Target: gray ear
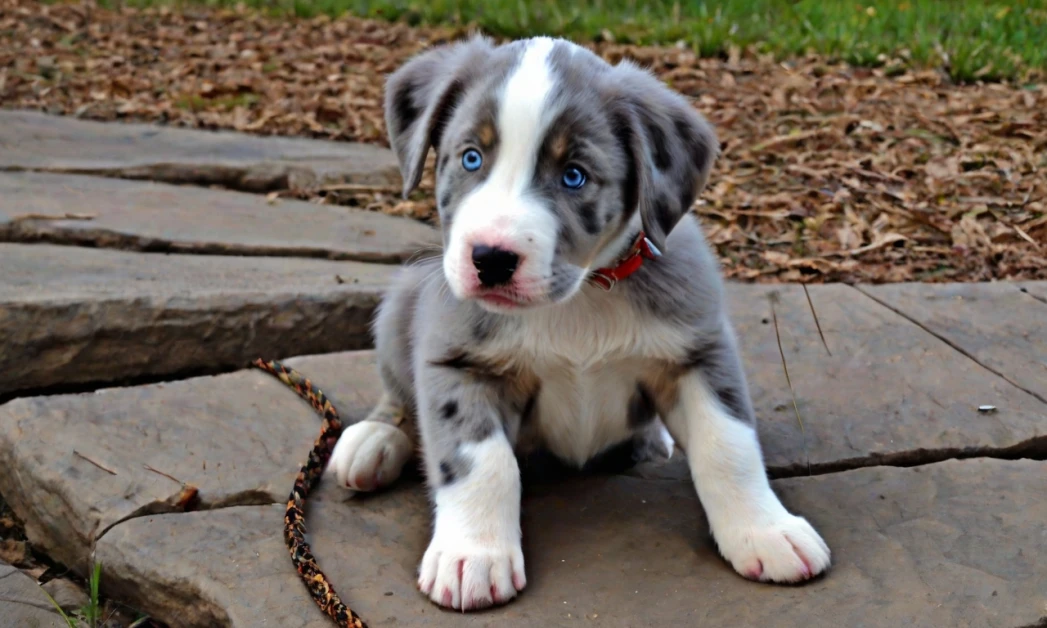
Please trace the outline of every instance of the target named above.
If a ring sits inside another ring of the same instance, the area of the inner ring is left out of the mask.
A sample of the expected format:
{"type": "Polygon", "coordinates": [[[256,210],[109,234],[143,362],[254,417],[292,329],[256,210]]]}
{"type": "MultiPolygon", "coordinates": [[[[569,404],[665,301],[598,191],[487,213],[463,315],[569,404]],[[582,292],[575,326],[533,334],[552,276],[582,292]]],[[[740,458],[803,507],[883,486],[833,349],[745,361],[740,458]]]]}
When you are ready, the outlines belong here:
{"type": "Polygon", "coordinates": [[[620,115],[624,120],[637,178],[637,202],[646,236],[663,252],[666,238],[683,216],[691,207],[706,184],[719,150],[719,142],[712,128],[684,97],[670,89],[649,73],[628,62],[623,62],[614,68],[619,94],[620,115]]]}
{"type": "Polygon", "coordinates": [[[390,75],[386,83],[384,110],[390,143],[397,157],[403,178],[403,192],[404,198],[416,187],[421,179],[426,158],[430,147],[438,148],[441,135],[450,113],[463,92],[469,77],[467,70],[475,66],[493,49],[490,41],[483,37],[475,37],[467,41],[436,47],[416,56],[390,75]]]}

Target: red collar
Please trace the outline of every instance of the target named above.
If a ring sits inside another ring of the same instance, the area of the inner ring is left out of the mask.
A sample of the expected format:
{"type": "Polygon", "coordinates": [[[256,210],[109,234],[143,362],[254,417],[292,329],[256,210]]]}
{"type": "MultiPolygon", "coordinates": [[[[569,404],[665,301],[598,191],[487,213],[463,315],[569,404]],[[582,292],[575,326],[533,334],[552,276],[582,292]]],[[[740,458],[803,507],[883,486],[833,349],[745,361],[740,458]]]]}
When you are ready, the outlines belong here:
{"type": "Polygon", "coordinates": [[[596,269],[589,276],[589,281],[607,291],[611,290],[617,282],[628,277],[637,271],[642,265],[645,258],[653,260],[660,256],[661,252],[647,239],[642,230],[627,253],[614,266],[596,269]]]}

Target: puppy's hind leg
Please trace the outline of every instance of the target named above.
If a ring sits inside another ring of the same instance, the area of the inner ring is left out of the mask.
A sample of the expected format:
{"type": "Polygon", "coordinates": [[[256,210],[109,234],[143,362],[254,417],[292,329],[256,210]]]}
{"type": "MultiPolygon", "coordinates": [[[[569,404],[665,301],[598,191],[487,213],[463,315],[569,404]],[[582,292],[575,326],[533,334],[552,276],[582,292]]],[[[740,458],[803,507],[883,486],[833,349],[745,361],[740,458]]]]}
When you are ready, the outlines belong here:
{"type": "Polygon", "coordinates": [[[333,450],[328,471],[335,475],[339,484],[351,490],[364,492],[377,490],[390,484],[399,478],[404,466],[411,457],[414,449],[410,438],[403,428],[407,413],[405,408],[385,392],[381,399],[366,419],[346,427],[333,450]]]}
{"type": "Polygon", "coordinates": [[[346,427],[333,452],[329,467],[340,485],[354,491],[373,491],[388,485],[398,479],[404,466],[414,453],[417,434],[412,415],[413,398],[410,371],[410,332],[418,286],[424,274],[419,268],[406,268],[385,296],[377,311],[374,326],[379,371],[382,383],[382,396],[366,419],[346,427]]]}

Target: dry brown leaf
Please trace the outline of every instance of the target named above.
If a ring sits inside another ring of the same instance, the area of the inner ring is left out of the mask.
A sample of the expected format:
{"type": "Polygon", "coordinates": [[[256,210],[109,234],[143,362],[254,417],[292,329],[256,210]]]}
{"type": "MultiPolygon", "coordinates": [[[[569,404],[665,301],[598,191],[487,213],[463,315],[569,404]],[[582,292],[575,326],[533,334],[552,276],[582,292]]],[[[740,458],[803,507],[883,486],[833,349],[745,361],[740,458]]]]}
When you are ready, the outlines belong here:
{"type": "MultiPolygon", "coordinates": [[[[701,203],[695,206],[730,278],[752,281],[977,281],[1007,279],[1047,279],[1042,244],[1047,243],[1047,162],[1047,86],[952,85],[937,71],[909,71],[895,77],[810,56],[783,65],[749,50],[731,49],[727,59],[699,59],[688,49],[617,44],[611,37],[590,47],[612,63],[627,57],[647,66],[693,102],[715,127],[723,148],[701,203]]],[[[420,28],[355,18],[298,19],[266,16],[243,9],[102,9],[92,3],[44,3],[33,0],[0,0],[0,107],[35,109],[98,120],[152,121],[177,126],[387,144],[381,103],[385,76],[427,45],[464,35],[466,28],[420,28]]],[[[383,190],[292,190],[280,196],[347,205],[433,222],[436,217],[431,168],[421,184],[422,195],[407,201],[383,190]]]]}

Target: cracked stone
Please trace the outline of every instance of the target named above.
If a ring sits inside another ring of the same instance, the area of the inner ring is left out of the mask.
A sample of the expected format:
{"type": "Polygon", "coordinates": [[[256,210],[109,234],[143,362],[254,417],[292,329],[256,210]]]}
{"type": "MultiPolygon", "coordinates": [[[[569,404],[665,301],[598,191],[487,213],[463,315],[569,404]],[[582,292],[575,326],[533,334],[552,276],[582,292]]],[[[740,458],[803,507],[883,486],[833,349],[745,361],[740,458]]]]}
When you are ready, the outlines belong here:
{"type": "MultiPolygon", "coordinates": [[[[0,469],[0,492],[25,525],[30,542],[55,559],[86,576],[93,542],[121,520],[174,510],[184,483],[197,487],[200,508],[218,508],[236,505],[283,503],[321,425],[312,408],[272,376],[254,369],[210,377],[82,394],[19,398],[0,407],[0,469]]],[[[286,362],[308,374],[332,399],[345,419],[364,417],[378,397],[377,371],[370,352],[294,358],[286,362]]]]}
{"type": "MultiPolygon", "coordinates": [[[[824,348],[801,285],[731,287],[729,293],[731,312],[736,323],[768,462],[773,474],[807,474],[804,436],[813,471],[828,471],[875,463],[911,464],[960,455],[1047,455],[1047,404],[1010,384],[903,317],[846,285],[810,285],[809,292],[831,355],[824,348]],[[775,305],[782,345],[803,426],[798,424],[778,347],[768,294],[776,291],[780,301],[775,305]],[[995,405],[998,411],[988,417],[977,412],[979,405],[995,405]]],[[[1022,315],[1002,306],[997,313],[999,329],[1006,328],[1005,320],[1022,315]]],[[[965,285],[954,288],[960,292],[978,289],[965,285]]]]}
{"type": "MultiPolygon", "coordinates": [[[[804,586],[784,587],[751,583],[736,575],[716,554],[691,483],[616,476],[583,478],[528,488],[523,507],[524,551],[529,574],[527,590],[512,604],[480,614],[441,612],[414,589],[416,569],[428,539],[429,508],[423,488],[405,481],[385,493],[343,503],[335,487],[322,485],[307,519],[314,552],[339,594],[372,625],[430,626],[563,625],[586,618],[616,625],[771,625],[834,628],[838,626],[940,628],[944,626],[1003,628],[1041,624],[1047,617],[1047,563],[1041,560],[1047,504],[1041,497],[1047,473],[1047,462],[979,459],[946,462],[915,468],[875,467],[815,477],[778,480],[773,484],[787,506],[804,515],[821,531],[834,552],[834,566],[826,576],[804,586]]],[[[177,619],[182,626],[274,626],[323,628],[330,621],[316,608],[291,565],[281,535],[283,506],[274,505],[144,517],[118,525],[98,543],[98,557],[106,566],[109,591],[161,619],[177,619]]]]}
{"type": "Polygon", "coordinates": [[[0,562],[0,607],[3,611],[0,615],[0,625],[23,628],[69,628],[54,611],[53,607],[45,594],[34,580],[13,566],[0,562]]]}
{"type": "Polygon", "coordinates": [[[1020,289],[1024,289],[1026,293],[1041,302],[1047,304],[1047,281],[1040,281],[1038,282],[1018,282],[1017,284],[1020,289]]]}
{"type": "Polygon", "coordinates": [[[123,124],[103,123],[26,111],[0,111],[0,170],[33,170],[100,175],[206,186],[215,185],[251,192],[263,192],[286,189],[308,189],[320,185],[350,183],[396,187],[401,181],[395,158],[390,150],[367,144],[278,137],[269,138],[229,132],[193,130],[146,124],[123,124]]]}
{"type": "Polygon", "coordinates": [[[258,356],[274,357],[365,348],[371,345],[370,321],[384,287],[396,271],[396,266],[300,259],[144,254],[48,245],[0,244],[0,357],[5,372],[0,381],[0,393],[49,387],[242,368],[258,356]]]}
{"type": "MultiPolygon", "coordinates": [[[[0,476],[0,491],[27,525],[31,539],[70,565],[85,565],[93,539],[123,519],[174,509],[181,486],[143,468],[145,463],[199,488],[203,507],[282,502],[318,428],[318,418],[294,393],[261,372],[245,371],[214,377],[74,395],[17,399],[0,408],[0,464],[16,471],[0,476]],[[74,450],[116,473],[111,474],[74,454],[74,450]]],[[[800,286],[781,286],[776,312],[805,433],[797,425],[775,338],[765,286],[731,286],[730,294],[759,416],[761,440],[773,476],[806,474],[809,452],[813,471],[824,472],[879,463],[918,464],[960,455],[1040,455],[1044,447],[1045,405],[1006,383],[910,322],[846,286],[813,287],[810,292],[833,355],[827,358],[800,286]],[[977,406],[989,401],[999,409],[991,417],[977,414],[977,406]]],[[[379,386],[370,353],[304,358],[302,371],[347,405],[340,406],[348,416],[362,416],[377,399],[379,386]]],[[[630,476],[644,478],[688,478],[687,468],[679,456],[670,465],[650,465],[630,471],[630,476]]],[[[271,331],[263,337],[283,337],[271,331]]]]}
{"type": "MultiPolygon", "coordinates": [[[[891,308],[897,310],[994,371],[1047,403],[1047,304],[1021,293],[1013,283],[933,284],[928,285],[890,284],[860,288],[891,308]]],[[[1029,282],[1025,287],[1034,295],[1047,289],[1047,282],[1029,282]]]]}
{"type": "Polygon", "coordinates": [[[0,212],[0,241],[39,242],[146,251],[209,254],[295,256],[399,264],[423,249],[438,245],[441,239],[437,230],[412,220],[369,211],[287,200],[270,204],[264,197],[238,192],[83,176],[36,173],[0,173],[0,198],[5,199],[0,212]]]}

